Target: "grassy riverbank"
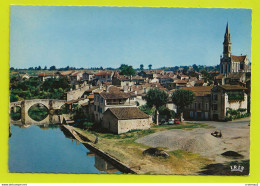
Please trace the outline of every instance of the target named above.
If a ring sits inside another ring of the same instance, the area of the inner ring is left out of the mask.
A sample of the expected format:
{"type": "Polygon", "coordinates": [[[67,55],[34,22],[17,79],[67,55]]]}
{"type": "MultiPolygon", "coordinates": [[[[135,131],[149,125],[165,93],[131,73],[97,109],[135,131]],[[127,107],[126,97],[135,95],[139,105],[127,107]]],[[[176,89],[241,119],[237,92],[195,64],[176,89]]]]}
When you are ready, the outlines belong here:
{"type": "Polygon", "coordinates": [[[206,128],[210,126],[203,124],[184,123],[180,125],[170,125],[152,126],[151,129],[140,131],[142,130],[133,131],[126,133],[118,135],[107,133],[101,133],[90,131],[85,131],[78,128],[74,128],[76,131],[90,139],[91,141],[95,141],[96,137],[95,135],[98,135],[98,143],[94,145],[98,148],[106,152],[123,163],[128,166],[132,169],[139,174],[196,174],[206,165],[212,163],[209,159],[200,156],[196,154],[189,153],[181,150],[169,151],[165,148],[159,148],[166,151],[170,156],[169,158],[155,157],[147,155],[143,156],[143,151],[151,147],[137,143],[136,140],[147,135],[161,131],[176,129],[188,130],[192,130],[194,128],[206,128]]]}

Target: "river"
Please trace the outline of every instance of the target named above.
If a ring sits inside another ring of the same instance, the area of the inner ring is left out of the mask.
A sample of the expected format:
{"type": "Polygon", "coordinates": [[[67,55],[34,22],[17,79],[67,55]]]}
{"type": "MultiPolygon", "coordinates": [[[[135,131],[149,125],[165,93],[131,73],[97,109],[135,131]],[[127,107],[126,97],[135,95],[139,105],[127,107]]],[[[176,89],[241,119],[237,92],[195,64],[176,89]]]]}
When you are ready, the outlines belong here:
{"type": "Polygon", "coordinates": [[[9,172],[55,173],[79,173],[108,174],[123,174],[106,161],[90,151],[83,145],[72,138],[60,129],[58,125],[36,126],[38,125],[22,126],[11,124],[11,131],[12,135],[9,139],[9,172]]]}

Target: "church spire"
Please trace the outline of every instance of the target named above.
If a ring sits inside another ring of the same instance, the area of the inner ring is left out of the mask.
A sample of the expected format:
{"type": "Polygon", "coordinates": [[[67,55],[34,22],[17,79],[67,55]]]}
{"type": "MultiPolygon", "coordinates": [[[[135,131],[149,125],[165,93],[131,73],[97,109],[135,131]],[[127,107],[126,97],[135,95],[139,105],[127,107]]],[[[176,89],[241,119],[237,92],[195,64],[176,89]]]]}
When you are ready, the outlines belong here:
{"type": "Polygon", "coordinates": [[[223,50],[223,56],[226,57],[231,57],[231,42],[228,23],[227,21],[225,36],[224,34],[223,50]]]}

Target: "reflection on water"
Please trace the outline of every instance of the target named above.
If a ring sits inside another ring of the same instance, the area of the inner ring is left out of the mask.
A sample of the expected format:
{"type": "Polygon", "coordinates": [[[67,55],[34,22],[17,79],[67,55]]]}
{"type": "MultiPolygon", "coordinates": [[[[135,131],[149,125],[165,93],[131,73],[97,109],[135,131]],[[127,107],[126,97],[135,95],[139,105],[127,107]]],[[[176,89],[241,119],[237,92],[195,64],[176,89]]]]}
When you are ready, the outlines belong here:
{"type": "Polygon", "coordinates": [[[92,153],[83,145],[76,140],[67,132],[59,127],[59,125],[44,125],[40,126],[34,125],[16,125],[10,124],[12,135],[9,139],[9,172],[24,172],[69,173],[106,173],[121,174],[121,172],[116,169],[103,159],[92,153]]]}

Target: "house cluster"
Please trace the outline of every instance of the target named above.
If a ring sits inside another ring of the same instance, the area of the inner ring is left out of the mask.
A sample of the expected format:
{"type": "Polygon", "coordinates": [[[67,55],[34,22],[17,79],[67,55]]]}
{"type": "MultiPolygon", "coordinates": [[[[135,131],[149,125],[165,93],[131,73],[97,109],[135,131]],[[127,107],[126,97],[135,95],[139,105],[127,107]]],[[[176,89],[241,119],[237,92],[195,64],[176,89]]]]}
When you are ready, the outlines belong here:
{"type": "MultiPolygon", "coordinates": [[[[110,131],[118,134],[136,129],[146,129],[150,127],[151,117],[139,110],[138,107],[146,104],[144,97],[150,88],[157,88],[166,91],[169,95],[178,89],[183,89],[192,91],[195,95],[195,100],[192,104],[185,108],[183,115],[186,120],[224,120],[227,116],[227,110],[232,109],[236,110],[240,109],[250,112],[250,86],[251,78],[250,65],[247,56],[237,56],[231,55],[231,45],[229,29],[227,24],[223,45],[223,55],[220,59],[220,67],[219,71],[208,72],[215,78],[213,83],[208,82],[206,78],[199,72],[194,71],[193,75],[188,75],[181,70],[177,71],[153,70],[139,70],[135,76],[129,76],[121,75],[119,71],[114,70],[92,71],[59,71],[50,75],[42,73],[39,76],[43,82],[48,78],[65,76],[70,78],[71,82],[76,85],[74,90],[67,92],[67,100],[66,104],[70,107],[74,104],[81,105],[85,111],[92,115],[96,123],[98,123],[104,128],[110,131]]],[[[169,100],[166,107],[177,112],[177,107],[169,100]]]]}

